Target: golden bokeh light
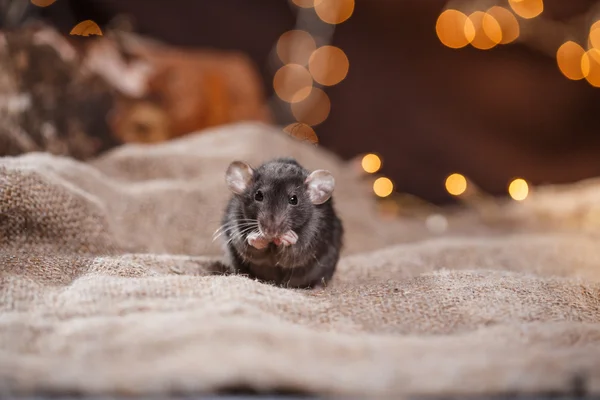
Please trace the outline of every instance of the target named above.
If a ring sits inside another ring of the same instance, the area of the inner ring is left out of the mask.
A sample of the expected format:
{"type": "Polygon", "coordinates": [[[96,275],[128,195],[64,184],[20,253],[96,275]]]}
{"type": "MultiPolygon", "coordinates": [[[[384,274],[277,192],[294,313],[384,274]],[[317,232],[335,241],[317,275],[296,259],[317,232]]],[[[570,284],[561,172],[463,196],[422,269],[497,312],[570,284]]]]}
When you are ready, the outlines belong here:
{"type": "Polygon", "coordinates": [[[427,229],[431,232],[435,234],[442,234],[447,231],[448,227],[448,222],[447,218],[443,215],[439,214],[432,214],[426,218],[425,222],[427,229]]]}
{"type": "Polygon", "coordinates": [[[81,22],[74,26],[70,32],[70,35],[75,35],[84,36],[95,35],[102,36],[103,34],[100,28],[94,21],[90,20],[86,20],[81,22]]]}
{"type": "Polygon", "coordinates": [[[303,8],[311,8],[314,6],[315,0],[292,0],[293,3],[297,6],[303,8]]]}
{"type": "Polygon", "coordinates": [[[466,178],[462,175],[457,173],[454,173],[446,178],[445,185],[446,189],[448,193],[454,196],[458,196],[462,194],[466,191],[467,187],[467,182],[466,178]]]}
{"type": "Polygon", "coordinates": [[[41,7],[47,7],[53,4],[56,0],[31,0],[31,3],[36,6],[41,7]]]}
{"type": "Polygon", "coordinates": [[[332,86],[337,84],[343,80],[347,75],[349,70],[349,61],[345,53],[340,48],[333,46],[327,45],[319,48],[312,53],[309,59],[309,71],[315,81],[324,86],[332,86]]]}
{"type": "Polygon", "coordinates": [[[314,8],[319,18],[324,22],[331,24],[340,24],[350,18],[354,10],[355,3],[354,0],[314,0],[314,8]]]}
{"type": "Polygon", "coordinates": [[[312,90],[313,80],[308,70],[300,64],[287,64],[280,68],[275,74],[273,80],[273,84],[275,92],[280,99],[289,103],[293,103],[301,101],[307,98],[310,94],[312,90]]]}
{"type": "Polygon", "coordinates": [[[574,80],[582,80],[585,76],[583,72],[582,59],[586,51],[578,44],[572,41],[567,41],[561,45],[557,51],[556,58],[558,66],[563,75],[569,79],[574,80]]]}
{"type": "Polygon", "coordinates": [[[367,154],[362,158],[361,165],[364,171],[368,173],[374,173],[378,171],[381,167],[382,166],[382,162],[379,156],[375,154],[367,154]]]}
{"type": "MultiPolygon", "coordinates": [[[[487,10],[487,14],[494,18],[494,19],[499,25],[501,29],[501,39],[498,44],[507,44],[516,40],[520,34],[520,26],[518,21],[514,14],[509,10],[503,7],[498,6],[494,6],[487,10]]],[[[484,30],[486,26],[486,20],[484,20],[484,30]]]]}
{"type": "Polygon", "coordinates": [[[589,48],[593,48],[600,49],[600,21],[597,21],[590,27],[588,39],[589,48]]]}
{"type": "Polygon", "coordinates": [[[476,11],[468,16],[474,27],[475,34],[470,44],[477,49],[484,50],[490,49],[499,44],[502,39],[502,31],[500,25],[493,16],[481,11],[476,11]]]}
{"type": "Polygon", "coordinates": [[[392,198],[387,198],[381,200],[377,202],[377,206],[378,210],[382,217],[388,219],[397,218],[401,210],[400,205],[397,201],[392,198]]]}
{"type": "Polygon", "coordinates": [[[529,188],[527,183],[524,179],[518,178],[512,181],[509,185],[508,190],[509,194],[514,200],[519,201],[526,199],[529,193],[529,188]]]}
{"type": "Polygon", "coordinates": [[[311,55],[316,49],[316,44],[314,39],[308,32],[301,30],[291,30],[281,35],[276,46],[276,51],[279,58],[284,64],[293,64],[306,65],[311,55]]]}
{"type": "Polygon", "coordinates": [[[381,177],[376,179],[373,185],[373,190],[377,196],[382,197],[386,197],[390,195],[393,191],[393,184],[391,180],[389,178],[385,177],[381,177]]]}
{"type": "Polygon", "coordinates": [[[544,8],[543,0],[509,0],[509,4],[515,14],[516,14],[523,18],[528,19],[534,18],[538,16],[543,12],[544,8]]]}
{"type": "Polygon", "coordinates": [[[595,87],[600,87],[600,49],[592,48],[583,54],[581,61],[581,70],[583,75],[589,84],[595,87]]]}
{"type": "Polygon", "coordinates": [[[331,107],[330,99],[324,91],[318,88],[313,88],[308,97],[301,101],[292,103],[291,108],[292,113],[296,119],[298,121],[311,126],[314,126],[319,124],[326,120],[329,114],[331,107]]]}
{"type": "Polygon", "coordinates": [[[301,123],[293,123],[283,128],[283,131],[294,138],[298,140],[308,142],[312,144],[318,144],[318,138],[314,130],[309,126],[305,124],[301,123]]]}
{"type": "Polygon", "coordinates": [[[442,12],[438,18],[436,24],[436,33],[441,43],[449,48],[458,49],[466,46],[472,41],[475,36],[475,29],[471,20],[463,13],[457,10],[449,9],[442,12]]]}

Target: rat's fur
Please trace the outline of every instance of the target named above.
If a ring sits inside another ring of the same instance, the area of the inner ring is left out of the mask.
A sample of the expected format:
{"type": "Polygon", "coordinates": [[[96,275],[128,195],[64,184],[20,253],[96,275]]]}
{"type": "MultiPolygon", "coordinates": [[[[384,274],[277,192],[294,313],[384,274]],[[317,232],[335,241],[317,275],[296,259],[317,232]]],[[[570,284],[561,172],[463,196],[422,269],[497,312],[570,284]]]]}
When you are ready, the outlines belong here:
{"type": "Polygon", "coordinates": [[[249,277],[287,287],[308,288],[327,283],[333,277],[338,261],[344,232],[342,222],[335,213],[332,196],[321,204],[314,204],[310,200],[306,180],[310,173],[292,158],[279,158],[265,163],[252,171],[252,177],[244,191],[238,194],[234,193],[226,208],[222,227],[226,243],[226,251],[229,261],[235,272],[248,275],[249,277]],[[297,242],[290,246],[275,246],[272,242],[265,249],[257,249],[249,245],[247,239],[250,232],[259,232],[258,219],[265,225],[279,232],[293,230],[298,236],[297,242]],[[298,197],[298,204],[294,206],[289,204],[288,199],[293,193],[298,197]],[[255,200],[255,194],[259,189],[263,194],[263,201],[259,202],[255,200]]]}

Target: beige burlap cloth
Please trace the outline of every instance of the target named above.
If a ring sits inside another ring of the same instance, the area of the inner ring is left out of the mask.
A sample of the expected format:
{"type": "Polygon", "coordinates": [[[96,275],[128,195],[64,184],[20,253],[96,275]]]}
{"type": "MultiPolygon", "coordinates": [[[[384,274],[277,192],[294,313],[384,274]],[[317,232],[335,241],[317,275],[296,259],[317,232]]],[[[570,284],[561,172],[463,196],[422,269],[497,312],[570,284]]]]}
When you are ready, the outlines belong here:
{"type": "Polygon", "coordinates": [[[266,126],[241,124],[215,129],[168,143],[149,146],[126,146],[88,164],[39,153],[0,159],[0,389],[17,391],[42,390],[94,393],[152,393],[206,391],[235,387],[328,394],[375,395],[474,393],[569,390],[574,384],[600,393],[600,246],[597,238],[585,234],[521,233],[517,235],[475,235],[426,238],[421,227],[409,222],[386,222],[378,219],[368,186],[356,179],[348,166],[322,149],[296,142],[266,126]],[[346,247],[335,280],[324,290],[307,291],[276,288],[239,276],[212,276],[221,247],[211,241],[228,194],[222,173],[233,158],[255,163],[279,155],[293,156],[310,168],[327,168],[337,176],[336,205],[346,225],[346,247]]]}

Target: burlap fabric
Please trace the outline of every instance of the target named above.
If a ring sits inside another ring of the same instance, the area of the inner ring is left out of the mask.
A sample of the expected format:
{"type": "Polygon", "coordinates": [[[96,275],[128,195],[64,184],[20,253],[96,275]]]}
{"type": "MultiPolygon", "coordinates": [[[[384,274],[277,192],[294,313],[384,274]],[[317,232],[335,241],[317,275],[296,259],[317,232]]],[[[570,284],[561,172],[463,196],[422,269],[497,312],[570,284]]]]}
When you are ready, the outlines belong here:
{"type": "Polygon", "coordinates": [[[42,154],[31,154],[0,160],[0,229],[2,244],[0,255],[0,388],[12,391],[44,390],[91,393],[153,393],[207,391],[236,387],[329,394],[378,395],[476,393],[568,390],[575,386],[600,393],[600,251],[597,238],[583,234],[529,233],[510,235],[425,238],[422,227],[407,223],[379,221],[367,186],[356,179],[346,164],[318,148],[294,141],[267,126],[239,124],[156,145],[128,145],[89,163],[42,154]],[[279,155],[293,156],[310,168],[329,168],[337,178],[336,203],[347,229],[346,246],[335,280],[325,289],[311,291],[276,288],[239,276],[212,275],[219,270],[220,246],[211,241],[228,194],[222,173],[233,158],[255,163],[279,155]]]}

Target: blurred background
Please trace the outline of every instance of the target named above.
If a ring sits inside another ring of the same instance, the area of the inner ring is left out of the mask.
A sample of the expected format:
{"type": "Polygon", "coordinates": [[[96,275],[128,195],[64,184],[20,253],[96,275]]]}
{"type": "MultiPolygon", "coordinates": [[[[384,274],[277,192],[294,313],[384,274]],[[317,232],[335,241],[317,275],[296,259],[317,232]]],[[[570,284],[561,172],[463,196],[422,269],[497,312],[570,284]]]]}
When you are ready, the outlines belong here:
{"type": "Polygon", "coordinates": [[[600,136],[597,132],[600,91],[600,7],[595,0],[484,0],[480,1],[408,0],[169,0],[0,0],[1,25],[0,91],[4,96],[0,145],[1,156],[40,149],[85,159],[125,142],[161,142],[207,127],[243,120],[257,120],[282,125],[283,132],[326,148],[374,176],[373,195],[386,199],[404,193],[434,204],[449,204],[467,190],[467,182],[492,195],[525,200],[532,185],[573,182],[600,175],[600,136]]]}

